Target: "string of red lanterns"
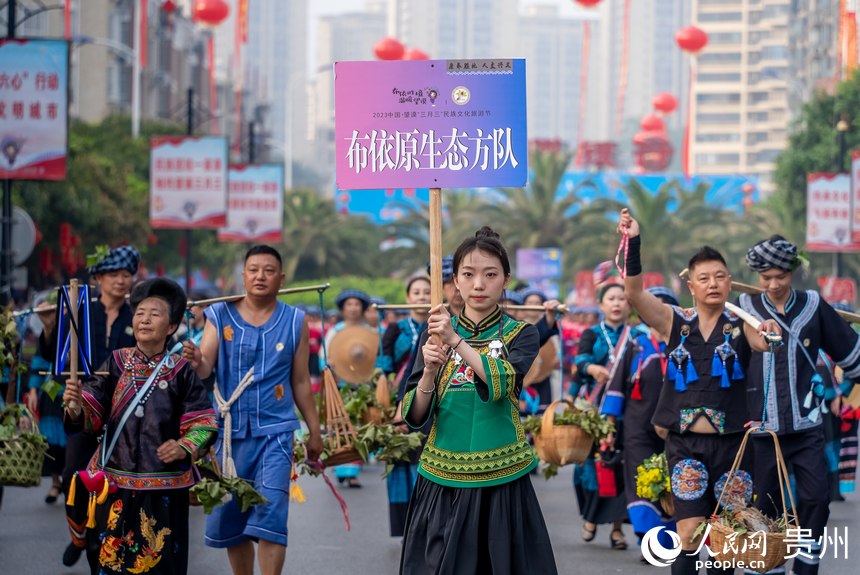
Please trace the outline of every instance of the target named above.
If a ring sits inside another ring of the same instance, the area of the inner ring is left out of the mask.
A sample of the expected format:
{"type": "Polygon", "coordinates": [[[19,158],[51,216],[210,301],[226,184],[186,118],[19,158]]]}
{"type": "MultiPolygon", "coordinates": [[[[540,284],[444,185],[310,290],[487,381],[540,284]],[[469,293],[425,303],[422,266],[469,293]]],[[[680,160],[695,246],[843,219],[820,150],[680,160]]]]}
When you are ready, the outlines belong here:
{"type": "MultiPolygon", "coordinates": [[[[707,46],[709,39],[707,33],[703,30],[695,26],[691,25],[680,29],[676,32],[675,39],[679,48],[692,56],[698,53],[707,46]]],[[[690,143],[690,131],[692,108],[691,102],[692,98],[692,91],[695,75],[695,69],[692,58],[690,62],[689,83],[687,97],[687,117],[685,122],[683,139],[682,144],[682,165],[685,176],[689,177],[690,173],[689,169],[690,143]]]]}
{"type": "Polygon", "coordinates": [[[374,55],[380,60],[429,60],[430,56],[425,52],[419,49],[415,48],[406,49],[403,43],[395,38],[389,37],[385,37],[378,41],[373,48],[374,55]]]}

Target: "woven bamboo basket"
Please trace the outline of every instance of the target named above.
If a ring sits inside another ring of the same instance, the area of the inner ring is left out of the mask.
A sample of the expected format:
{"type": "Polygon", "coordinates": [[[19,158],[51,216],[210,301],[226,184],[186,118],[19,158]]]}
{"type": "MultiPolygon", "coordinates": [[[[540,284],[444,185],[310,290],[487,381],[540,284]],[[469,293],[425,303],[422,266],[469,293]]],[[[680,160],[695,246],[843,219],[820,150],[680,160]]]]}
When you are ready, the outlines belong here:
{"type": "Polygon", "coordinates": [[[560,404],[570,410],[576,409],[570,400],[556,400],[549,405],[542,417],[540,433],[535,437],[535,448],[540,459],[546,463],[562,466],[570,464],[581,464],[588,458],[594,442],[592,437],[576,425],[554,425],[556,410],[560,404]]]}
{"type": "Polygon", "coordinates": [[[323,391],[325,398],[325,410],[326,414],[325,423],[326,429],[332,449],[330,454],[323,462],[326,467],[330,467],[346,463],[351,463],[362,459],[358,451],[352,443],[357,440],[357,435],[347,413],[335,380],[330,368],[326,367],[323,374],[323,391]]]}
{"type": "Polygon", "coordinates": [[[665,515],[669,517],[673,517],[675,512],[674,505],[674,501],[671,493],[667,492],[662,492],[659,497],[659,503],[662,508],[665,515]]]}
{"type": "MultiPolygon", "coordinates": [[[[30,487],[39,486],[41,481],[41,472],[46,451],[45,447],[39,446],[17,435],[11,439],[0,441],[0,486],[11,486],[30,487]]],[[[26,406],[20,405],[21,411],[29,422],[29,432],[38,434],[39,430],[33,415],[26,406]]]]}
{"type": "MultiPolygon", "coordinates": [[[[747,445],[750,434],[759,429],[754,427],[747,431],[725,482],[712,517],[709,521],[711,527],[709,548],[717,554],[714,558],[724,561],[744,562],[747,570],[761,573],[765,573],[786,563],[788,551],[785,532],[765,532],[765,554],[758,548],[751,548],[748,542],[760,536],[747,533],[736,535],[731,543],[727,545],[728,536],[733,534],[733,530],[719,521],[716,517],[727,491],[738,469],[747,445]]],[[[778,482],[780,489],[785,526],[800,530],[796,516],[790,516],[787,510],[786,499],[787,494],[791,509],[796,509],[790,484],[789,477],[778,439],[774,432],[766,429],[773,439],[777,464],[778,482]]]]}

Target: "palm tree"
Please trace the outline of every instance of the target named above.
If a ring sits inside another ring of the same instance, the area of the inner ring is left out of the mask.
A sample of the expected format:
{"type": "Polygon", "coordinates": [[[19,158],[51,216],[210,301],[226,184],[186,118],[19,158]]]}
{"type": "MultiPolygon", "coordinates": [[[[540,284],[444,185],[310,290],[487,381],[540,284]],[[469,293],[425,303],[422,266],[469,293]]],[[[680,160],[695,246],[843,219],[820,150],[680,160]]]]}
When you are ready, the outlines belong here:
{"type": "Polygon", "coordinates": [[[385,270],[379,270],[379,261],[375,256],[382,232],[363,217],[337,214],[333,201],[310,189],[296,189],[288,192],[285,199],[283,239],[279,247],[284,256],[284,272],[288,282],[300,276],[313,277],[350,273],[374,275],[383,275],[385,270]]]}

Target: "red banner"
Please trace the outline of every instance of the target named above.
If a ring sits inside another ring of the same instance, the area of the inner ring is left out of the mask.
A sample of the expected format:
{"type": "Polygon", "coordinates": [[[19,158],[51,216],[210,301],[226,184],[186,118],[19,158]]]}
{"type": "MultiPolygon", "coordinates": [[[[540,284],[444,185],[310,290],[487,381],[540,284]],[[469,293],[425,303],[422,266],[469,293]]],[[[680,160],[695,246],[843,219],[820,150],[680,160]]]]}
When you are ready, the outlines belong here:
{"type": "Polygon", "coordinates": [[[148,0],[140,0],[139,17],[139,22],[138,22],[140,38],[140,53],[139,55],[141,68],[145,68],[147,60],[147,48],[148,0]]]}
{"type": "Polygon", "coordinates": [[[1,38],[0,43],[0,133],[0,179],[65,180],[66,170],[68,115],[68,65],[69,43],[62,39],[46,40],[1,38]]]}
{"type": "Polygon", "coordinates": [[[246,45],[248,38],[248,6],[249,0],[239,0],[238,20],[241,42],[246,45]]]}
{"type": "Polygon", "coordinates": [[[575,279],[576,297],[576,305],[581,306],[586,306],[595,305],[596,301],[595,297],[596,295],[593,277],[593,272],[588,270],[578,272],[575,279]]]}
{"type": "Polygon", "coordinates": [[[846,302],[853,307],[855,305],[856,293],[856,282],[850,278],[843,278],[832,276],[822,276],[818,278],[818,284],[821,295],[830,304],[846,302]]]}

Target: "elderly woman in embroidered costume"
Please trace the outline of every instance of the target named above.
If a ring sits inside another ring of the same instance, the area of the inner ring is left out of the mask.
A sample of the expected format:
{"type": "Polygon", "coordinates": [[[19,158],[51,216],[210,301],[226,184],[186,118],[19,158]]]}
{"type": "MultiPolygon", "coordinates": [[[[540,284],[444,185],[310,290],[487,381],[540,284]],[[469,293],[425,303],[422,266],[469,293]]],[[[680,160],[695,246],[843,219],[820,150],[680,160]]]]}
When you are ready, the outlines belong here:
{"type": "MultiPolygon", "coordinates": [[[[641,243],[638,223],[625,208],[620,215],[618,231],[629,236],[626,264],[625,293],[633,308],[669,350],[666,376],[652,423],[667,430],[666,448],[676,520],[683,551],[671,566],[671,575],[688,575],[698,572],[696,551],[701,543],[693,535],[698,525],[712,513],[743,438],[745,424],[749,419],[745,381],[751,350],[764,351],[769,349],[765,334],[781,334],[780,326],[773,320],[763,322],[758,332],[724,307],[731,290],[731,278],[724,259],[718,251],[705,245],[689,261],[690,278],[687,284],[696,304],[695,308],[683,309],[665,304],[659,298],[642,288],[641,243]]],[[[742,461],[740,471],[728,488],[734,495],[751,499],[752,490],[749,461],[742,461]]],[[[710,567],[709,574],[734,572],[710,567]]]]}
{"type": "MultiPolygon", "coordinates": [[[[622,285],[612,280],[600,286],[597,299],[603,318],[599,323],[586,329],[582,334],[575,362],[577,373],[568,393],[577,402],[597,407],[602,403],[614,365],[627,347],[639,333],[638,329],[632,329],[625,324],[631,312],[622,285]]],[[[627,517],[625,499],[623,491],[614,496],[600,496],[595,459],[600,457],[607,463],[617,463],[618,453],[607,444],[602,446],[594,446],[589,457],[574,469],[573,482],[578,506],[583,519],[582,538],[588,543],[595,538],[598,524],[612,523],[612,529],[609,536],[611,549],[626,550],[627,544],[621,527],[627,517]]],[[[620,424],[616,430],[620,437],[622,430],[620,424]]]]}
{"type": "Polygon", "coordinates": [[[510,280],[510,262],[498,235],[486,226],[458,247],[453,260],[454,281],[466,304],[462,313],[452,318],[442,304],[432,308],[428,323],[428,336],[421,337],[422,352],[417,358],[403,402],[402,411],[408,426],[419,429],[432,414],[436,417],[419,464],[419,475],[408,512],[399,573],[411,575],[557,574],[550,538],[528,474],[538,464],[519,420],[517,401],[524,377],[539,349],[537,328],[503,314],[497,304],[510,280]]]}
{"type": "MultiPolygon", "coordinates": [[[[850,381],[860,378],[860,337],[817,292],[792,289],[792,276],[804,261],[796,246],[780,236],[772,236],[749,249],[746,256],[748,267],[759,275],[759,286],[765,291],[757,295],[742,295],[739,302],[742,308],[759,318],[777,322],[787,335],[786,348],[775,354],[759,353],[752,354],[748,379],[750,418],[757,420],[764,418],[768,427],[777,433],[785,460],[794,471],[799,524],[811,530],[812,558],[801,555],[795,559],[793,570],[800,575],[818,574],[819,547],[829,516],[829,494],[822,413],[827,409],[825,402],[826,384],[816,368],[819,352],[823,352],[844,370],[845,378],[850,381]],[[772,364],[775,374],[765,377],[772,364]]],[[[757,505],[769,515],[778,515],[773,501],[779,500],[775,458],[770,436],[753,437],[754,462],[754,481],[757,505]]]]}
{"type": "Polygon", "coordinates": [[[188,489],[196,482],[191,464],[197,454],[213,442],[217,433],[215,415],[202,382],[186,360],[166,350],[167,341],[181,321],[186,304],[185,293],[176,283],[166,279],[153,279],[137,284],[130,297],[136,346],[115,351],[99,370],[109,373],[78,385],[67,382],[64,397],[66,405],[74,402],[83,407],[76,412],[66,407],[66,427],[69,432],[88,430],[104,432],[100,450],[95,454],[88,467],[73,478],[68,499],[72,515],[87,528],[87,546],[98,550],[98,573],[186,574],[189,546],[188,526],[189,500],[188,489]]]}

